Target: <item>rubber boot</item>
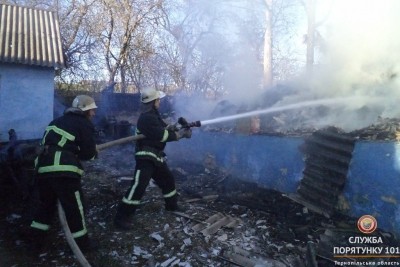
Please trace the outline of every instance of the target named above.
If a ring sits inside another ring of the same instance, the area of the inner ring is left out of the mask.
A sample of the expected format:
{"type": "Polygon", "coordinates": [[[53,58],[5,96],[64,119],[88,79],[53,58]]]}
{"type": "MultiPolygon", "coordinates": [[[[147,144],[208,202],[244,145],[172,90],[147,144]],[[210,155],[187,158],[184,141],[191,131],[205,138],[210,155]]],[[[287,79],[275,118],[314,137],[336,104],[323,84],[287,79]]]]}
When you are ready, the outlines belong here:
{"type": "Polygon", "coordinates": [[[75,238],[75,241],[82,253],[93,253],[98,251],[99,245],[97,242],[93,242],[89,237],[87,234],[83,236],[78,238],[75,238]]]}
{"type": "Polygon", "coordinates": [[[177,195],[174,195],[174,196],[166,198],[165,199],[165,208],[167,211],[171,211],[184,212],[185,210],[181,207],[178,205],[177,200],[177,195]]]}
{"type": "Polygon", "coordinates": [[[33,255],[39,254],[45,252],[49,245],[48,231],[41,230],[34,228],[30,227],[26,229],[25,229],[20,232],[20,237],[27,246],[29,250],[29,252],[33,255]]]}
{"type": "Polygon", "coordinates": [[[117,229],[122,230],[129,230],[133,229],[133,219],[136,208],[137,207],[129,205],[122,203],[120,203],[118,207],[116,215],[114,219],[114,225],[117,229]]]}

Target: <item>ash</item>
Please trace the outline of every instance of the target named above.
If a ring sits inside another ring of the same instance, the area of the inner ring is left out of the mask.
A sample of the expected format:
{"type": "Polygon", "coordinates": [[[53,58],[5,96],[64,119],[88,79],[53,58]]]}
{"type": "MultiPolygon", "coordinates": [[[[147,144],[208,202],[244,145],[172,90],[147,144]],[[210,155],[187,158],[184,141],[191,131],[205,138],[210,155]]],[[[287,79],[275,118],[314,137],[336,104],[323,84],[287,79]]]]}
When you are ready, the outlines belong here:
{"type": "MultiPolygon", "coordinates": [[[[346,238],[337,238],[343,233],[356,235],[355,223],[352,219],[343,217],[328,218],[314,213],[276,191],[270,190],[231,176],[208,158],[198,165],[182,166],[170,161],[170,166],[176,178],[180,204],[185,209],[185,213],[172,213],[164,210],[164,203],[160,189],[151,183],[142,201],[142,205],[135,215],[136,227],[131,231],[124,232],[116,230],[112,224],[117,205],[132,179],[134,167],[134,147],[130,144],[111,148],[100,153],[99,159],[85,164],[86,173],[83,178],[87,209],[86,216],[90,235],[100,246],[97,252],[85,255],[91,266],[123,267],[130,266],[275,266],[334,266],[333,246],[341,246],[340,242],[345,242],[346,238]]],[[[69,248],[59,222],[55,220],[53,230],[47,241],[48,251],[40,255],[32,255],[30,249],[19,236],[20,231],[26,226],[30,219],[31,207],[31,199],[20,195],[16,189],[2,184],[1,201],[3,205],[1,209],[0,266],[80,266],[69,248]]],[[[394,238],[389,233],[378,233],[385,238],[385,244],[393,244],[394,238]]]]}

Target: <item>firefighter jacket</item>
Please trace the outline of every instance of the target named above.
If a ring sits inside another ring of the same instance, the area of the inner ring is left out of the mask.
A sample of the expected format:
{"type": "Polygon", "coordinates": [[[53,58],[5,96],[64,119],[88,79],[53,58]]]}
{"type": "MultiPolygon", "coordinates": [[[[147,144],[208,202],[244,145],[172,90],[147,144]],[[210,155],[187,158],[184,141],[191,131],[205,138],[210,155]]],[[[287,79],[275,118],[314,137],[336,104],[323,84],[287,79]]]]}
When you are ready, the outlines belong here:
{"type": "Polygon", "coordinates": [[[52,121],[46,128],[41,144],[44,148],[43,152],[39,155],[35,162],[37,171],[40,176],[63,176],[80,178],[83,173],[83,168],[80,161],[93,159],[97,154],[94,136],[94,126],[90,120],[86,118],[82,111],[78,109],[71,108],[66,110],[64,115],[52,121]]]}
{"type": "Polygon", "coordinates": [[[136,130],[136,134],[142,134],[146,136],[146,138],[136,141],[136,148],[135,159],[146,159],[154,161],[156,163],[163,163],[165,154],[163,151],[165,147],[167,142],[178,141],[176,133],[172,130],[167,130],[166,128],[167,124],[162,120],[160,115],[158,111],[153,107],[152,109],[143,112],[139,117],[137,124],[136,130]]]}

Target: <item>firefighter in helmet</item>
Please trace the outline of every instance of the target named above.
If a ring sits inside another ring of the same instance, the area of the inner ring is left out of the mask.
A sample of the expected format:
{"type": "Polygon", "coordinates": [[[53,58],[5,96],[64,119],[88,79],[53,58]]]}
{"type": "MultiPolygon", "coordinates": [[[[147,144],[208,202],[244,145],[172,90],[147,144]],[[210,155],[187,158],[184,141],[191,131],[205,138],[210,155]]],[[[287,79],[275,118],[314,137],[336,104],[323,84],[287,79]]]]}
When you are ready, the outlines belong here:
{"type": "MultiPolygon", "coordinates": [[[[52,219],[55,215],[57,206],[57,201],[59,200],[65,212],[67,222],[75,241],[82,251],[90,251],[93,247],[93,242],[89,241],[84,213],[82,193],[81,178],[84,171],[81,162],[93,159],[97,156],[97,152],[94,137],[94,126],[91,121],[97,107],[93,98],[86,95],[77,95],[72,103],[72,107],[66,109],[61,117],[54,119],[46,128],[41,143],[42,149],[40,154],[35,161],[35,165],[37,172],[36,184],[39,195],[39,205],[36,209],[30,227],[33,236],[41,242],[50,228],[52,219]]],[[[39,246],[42,244],[34,244],[39,246]]]]}
{"type": "Polygon", "coordinates": [[[191,138],[191,130],[187,128],[177,129],[176,125],[167,125],[161,118],[159,111],[160,103],[160,99],[166,95],[162,92],[152,88],[141,91],[142,110],[137,122],[136,134],[143,134],[145,138],[137,141],[136,146],[135,157],[136,163],[133,181],[119,204],[114,221],[115,227],[122,230],[130,230],[133,226],[133,216],[140,203],[140,201],[143,196],[151,178],[155,180],[156,184],[161,188],[165,203],[165,209],[171,211],[175,211],[179,209],[177,201],[177,194],[174,177],[166,163],[164,150],[167,142],[176,141],[182,138],[191,138]]]}

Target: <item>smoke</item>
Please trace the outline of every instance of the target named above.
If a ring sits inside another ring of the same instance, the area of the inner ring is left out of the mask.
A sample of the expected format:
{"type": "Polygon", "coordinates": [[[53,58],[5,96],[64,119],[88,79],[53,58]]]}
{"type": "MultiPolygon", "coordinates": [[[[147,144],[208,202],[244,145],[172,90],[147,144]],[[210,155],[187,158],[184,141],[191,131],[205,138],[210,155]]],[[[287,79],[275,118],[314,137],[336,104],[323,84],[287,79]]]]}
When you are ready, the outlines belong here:
{"type": "Polygon", "coordinates": [[[351,94],[360,90],[364,93],[369,93],[373,94],[385,89],[387,93],[396,93],[393,89],[398,83],[397,74],[399,70],[400,56],[396,51],[400,43],[400,37],[395,25],[399,25],[400,19],[397,12],[400,11],[400,5],[399,1],[363,1],[341,1],[332,11],[332,21],[327,22],[326,40],[324,49],[326,52],[322,58],[326,69],[342,88],[338,88],[338,92],[351,94]],[[353,88],[358,85],[358,88],[353,88]],[[362,87],[366,89],[359,89],[362,87]]]}
{"type": "MultiPolygon", "coordinates": [[[[351,101],[345,101],[344,105],[323,106],[324,113],[317,107],[312,107],[299,111],[293,110],[287,118],[287,128],[294,128],[300,125],[313,127],[336,126],[348,131],[365,127],[377,122],[381,118],[394,118],[400,116],[400,107],[397,102],[400,97],[399,83],[400,55],[397,50],[400,45],[400,36],[397,32],[397,25],[400,25],[400,1],[394,0],[379,1],[375,0],[334,0],[330,1],[317,1],[316,19],[317,25],[317,42],[315,52],[315,64],[312,74],[305,71],[294,78],[278,82],[284,86],[260,92],[262,71],[259,55],[255,54],[254,43],[242,35],[250,28],[239,32],[231,46],[212,45],[213,54],[220,54],[220,61],[226,60],[227,64],[222,81],[225,91],[224,96],[215,101],[193,97],[184,100],[178,109],[178,113],[182,113],[195,120],[210,119],[243,111],[288,105],[321,99],[351,99],[351,101]],[[297,126],[289,120],[291,115],[296,116],[297,126]],[[228,113],[212,111],[216,110],[229,110],[228,113]],[[218,101],[224,103],[223,107],[218,107],[218,101]],[[216,52],[220,46],[222,51],[216,52]]],[[[301,49],[300,61],[305,62],[305,44],[301,49]]],[[[298,65],[299,74],[305,68],[305,65],[298,65]]],[[[302,36],[305,32],[304,26],[297,36],[302,36]]],[[[286,46],[298,46],[298,41],[295,42],[286,46]]],[[[234,30],[226,30],[232,35],[234,30]]]]}
{"type": "Polygon", "coordinates": [[[281,105],[313,99],[324,98],[349,97],[358,97],[354,102],[340,109],[333,109],[325,116],[310,118],[310,122],[317,126],[330,125],[341,127],[346,130],[351,130],[375,123],[379,117],[391,118],[400,116],[400,108],[397,102],[400,96],[399,83],[400,55],[397,51],[400,46],[400,38],[396,25],[400,25],[400,17],[398,13],[400,9],[400,2],[395,0],[379,1],[366,0],[360,1],[335,1],[329,12],[329,19],[318,30],[324,38],[319,44],[320,54],[312,75],[303,75],[293,80],[289,84],[297,89],[297,94],[288,96],[276,105],[281,105]]]}

